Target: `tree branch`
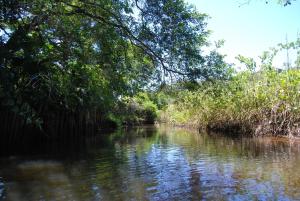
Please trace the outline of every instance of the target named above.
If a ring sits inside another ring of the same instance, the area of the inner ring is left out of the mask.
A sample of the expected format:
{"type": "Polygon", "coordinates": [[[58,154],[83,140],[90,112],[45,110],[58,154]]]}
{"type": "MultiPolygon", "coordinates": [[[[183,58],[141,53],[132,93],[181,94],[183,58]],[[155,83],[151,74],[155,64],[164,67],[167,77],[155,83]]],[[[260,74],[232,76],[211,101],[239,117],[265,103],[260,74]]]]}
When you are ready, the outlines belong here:
{"type": "Polygon", "coordinates": [[[174,73],[185,76],[189,75],[189,73],[183,73],[183,72],[168,68],[165,63],[163,58],[156,53],[152,48],[147,45],[140,39],[132,33],[128,27],[122,23],[118,16],[117,16],[113,13],[109,11],[106,11],[113,16],[117,23],[109,21],[105,17],[91,13],[82,8],[82,7],[63,2],[64,3],[69,6],[74,8],[75,9],[73,13],[75,14],[75,13],[83,15],[99,21],[110,26],[114,27],[118,29],[126,35],[132,43],[134,45],[140,48],[147,54],[151,57],[153,61],[158,61],[164,70],[168,71],[169,72],[174,73]]]}

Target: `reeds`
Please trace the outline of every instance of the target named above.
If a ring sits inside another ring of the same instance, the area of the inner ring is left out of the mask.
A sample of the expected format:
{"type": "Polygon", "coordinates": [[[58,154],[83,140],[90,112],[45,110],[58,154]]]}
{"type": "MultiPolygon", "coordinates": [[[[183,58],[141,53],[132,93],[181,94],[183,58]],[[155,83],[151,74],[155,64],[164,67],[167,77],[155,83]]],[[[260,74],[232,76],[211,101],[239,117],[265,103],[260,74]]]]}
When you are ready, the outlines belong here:
{"type": "Polygon", "coordinates": [[[168,106],[168,108],[161,113],[161,119],[174,124],[185,124],[218,131],[232,132],[255,135],[277,135],[296,136],[300,135],[300,71],[293,69],[288,71],[278,72],[274,70],[269,70],[253,73],[247,71],[235,75],[233,79],[229,81],[218,81],[207,83],[202,83],[197,90],[192,91],[186,90],[181,91],[175,98],[174,102],[168,106]]]}

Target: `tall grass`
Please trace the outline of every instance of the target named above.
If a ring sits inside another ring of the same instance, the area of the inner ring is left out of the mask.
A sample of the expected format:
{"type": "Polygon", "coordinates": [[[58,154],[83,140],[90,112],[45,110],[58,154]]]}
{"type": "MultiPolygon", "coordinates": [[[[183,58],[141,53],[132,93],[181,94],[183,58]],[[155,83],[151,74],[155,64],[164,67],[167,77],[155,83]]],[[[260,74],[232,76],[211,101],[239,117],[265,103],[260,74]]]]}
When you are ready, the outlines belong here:
{"type": "Polygon", "coordinates": [[[293,69],[288,71],[278,72],[274,70],[266,70],[254,73],[249,71],[239,73],[233,77],[231,81],[219,81],[206,83],[202,83],[196,90],[183,90],[179,91],[174,100],[164,111],[160,112],[160,120],[179,125],[193,126],[199,128],[206,128],[218,131],[224,131],[256,135],[280,135],[295,136],[300,135],[300,70],[293,69]]]}

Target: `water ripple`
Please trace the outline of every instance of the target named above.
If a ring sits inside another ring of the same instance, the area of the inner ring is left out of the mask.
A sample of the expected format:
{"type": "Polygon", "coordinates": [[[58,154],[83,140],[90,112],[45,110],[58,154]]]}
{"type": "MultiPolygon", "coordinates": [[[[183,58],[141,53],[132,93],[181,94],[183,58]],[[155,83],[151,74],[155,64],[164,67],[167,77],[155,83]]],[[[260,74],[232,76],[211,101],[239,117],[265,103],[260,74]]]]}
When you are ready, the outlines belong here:
{"type": "Polygon", "coordinates": [[[115,141],[110,141],[107,146],[102,146],[104,142],[97,144],[94,140],[92,145],[87,144],[85,154],[77,154],[82,157],[72,159],[46,156],[35,159],[28,159],[20,157],[0,160],[0,199],[4,188],[1,181],[5,179],[6,191],[4,200],[113,200],[300,200],[300,171],[299,167],[300,161],[300,146],[282,142],[278,143],[267,139],[240,139],[221,136],[193,133],[182,130],[153,129],[149,131],[145,130],[126,133],[115,141]]]}

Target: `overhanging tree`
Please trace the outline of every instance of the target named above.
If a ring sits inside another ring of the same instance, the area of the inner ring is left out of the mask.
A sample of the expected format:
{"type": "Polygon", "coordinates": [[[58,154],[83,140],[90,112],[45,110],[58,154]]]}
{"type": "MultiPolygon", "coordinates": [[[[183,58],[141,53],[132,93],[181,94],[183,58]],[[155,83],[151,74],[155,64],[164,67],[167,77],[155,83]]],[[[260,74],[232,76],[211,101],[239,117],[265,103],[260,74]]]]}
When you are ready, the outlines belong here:
{"type": "Polygon", "coordinates": [[[100,111],[104,113],[110,110],[121,95],[131,94],[154,80],[206,79],[210,76],[227,69],[222,56],[214,52],[208,55],[203,55],[202,48],[207,45],[206,15],[198,13],[195,8],[181,0],[56,0],[1,0],[0,23],[0,90],[1,108],[11,110],[26,117],[30,121],[41,121],[41,115],[47,111],[100,111]]]}

